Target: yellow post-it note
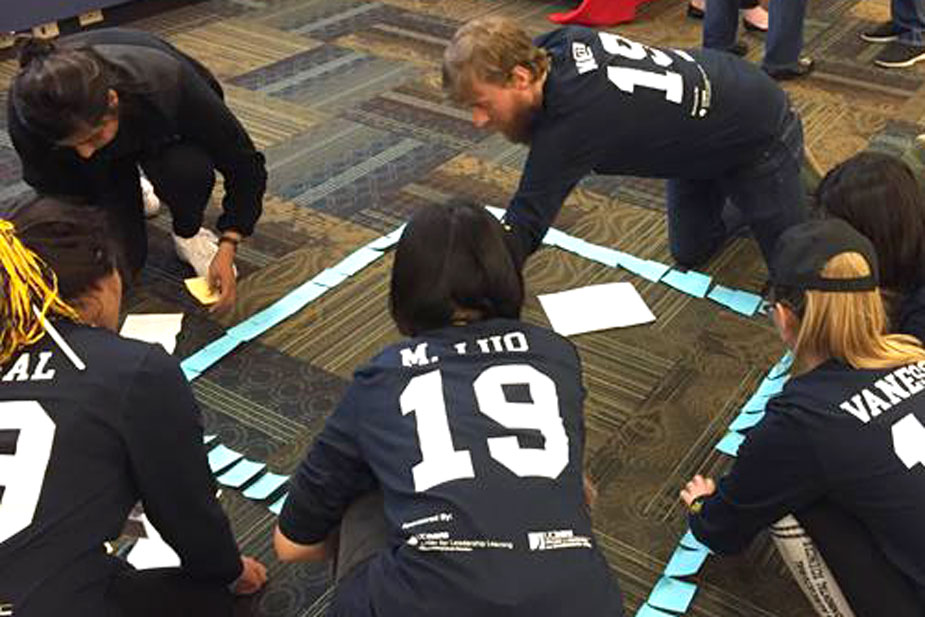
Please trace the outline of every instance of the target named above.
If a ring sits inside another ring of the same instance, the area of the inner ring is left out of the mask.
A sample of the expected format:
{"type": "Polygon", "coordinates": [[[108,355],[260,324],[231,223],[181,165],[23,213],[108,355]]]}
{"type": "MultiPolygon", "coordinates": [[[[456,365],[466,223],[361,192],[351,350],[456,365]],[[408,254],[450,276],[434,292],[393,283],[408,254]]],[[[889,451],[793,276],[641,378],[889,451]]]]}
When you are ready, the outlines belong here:
{"type": "Polygon", "coordinates": [[[205,276],[185,279],[185,285],[193,296],[202,304],[207,305],[216,303],[219,299],[220,295],[211,289],[205,276]]]}

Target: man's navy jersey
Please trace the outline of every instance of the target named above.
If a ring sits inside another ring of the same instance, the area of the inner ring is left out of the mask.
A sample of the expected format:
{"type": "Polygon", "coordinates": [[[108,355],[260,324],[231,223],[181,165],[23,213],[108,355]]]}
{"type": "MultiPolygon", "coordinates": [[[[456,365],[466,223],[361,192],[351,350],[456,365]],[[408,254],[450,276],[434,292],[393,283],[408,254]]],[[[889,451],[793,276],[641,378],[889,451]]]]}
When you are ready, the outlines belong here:
{"type": "Polygon", "coordinates": [[[589,172],[663,178],[714,179],[759,159],[779,133],[791,109],[786,93],[760,69],[728,53],[706,49],[684,51],[643,45],[615,34],[574,26],[556,30],[536,39],[534,43],[550,52],[551,66],[543,88],[543,104],[532,126],[530,151],[518,190],[508,209],[508,218],[520,233],[529,233],[526,246],[536,247],[570,191],[589,172]]]}
{"type": "Polygon", "coordinates": [[[769,401],[763,421],[749,432],[730,474],[720,481],[716,495],[706,499],[700,514],[689,516],[692,532],[707,545],[720,552],[737,552],[744,548],[756,533],[788,513],[798,516],[801,510],[824,498],[856,517],[869,529],[888,560],[912,581],[925,603],[925,393],[925,362],[885,370],[855,370],[833,359],[806,374],[791,379],[781,394],[769,401]]]}
{"type": "Polygon", "coordinates": [[[118,537],[131,509],[140,498],[148,517],[181,558],[184,570],[193,578],[229,584],[241,573],[241,562],[227,519],[214,497],[214,484],[206,463],[198,408],[177,363],[159,346],[122,339],[110,331],[58,321],[56,327],[86,369],[80,371],[49,335],[20,353],[3,366],[0,385],[0,600],[13,603],[16,617],[106,616],[105,591],[111,575],[125,566],[106,554],[103,542],[118,537]]]}
{"type": "Polygon", "coordinates": [[[584,434],[580,362],[574,347],[555,333],[517,321],[499,319],[437,330],[388,348],[355,374],[355,380],[290,483],[290,493],[278,523],[283,534],[299,544],[319,543],[335,528],[350,502],[379,485],[383,493],[391,545],[366,564],[368,613],[382,617],[451,616],[621,616],[620,595],[592,535],[589,514],[583,500],[582,478],[584,434]]]}

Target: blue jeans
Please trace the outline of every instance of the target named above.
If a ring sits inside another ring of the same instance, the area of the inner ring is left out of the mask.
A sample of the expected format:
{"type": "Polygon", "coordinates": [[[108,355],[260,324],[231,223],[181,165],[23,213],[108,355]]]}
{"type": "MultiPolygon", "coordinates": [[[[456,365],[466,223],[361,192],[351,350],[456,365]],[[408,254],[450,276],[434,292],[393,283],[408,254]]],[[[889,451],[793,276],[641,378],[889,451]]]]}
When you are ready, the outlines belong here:
{"type": "MultiPolygon", "coordinates": [[[[678,264],[688,268],[702,265],[719,250],[729,234],[722,215],[727,198],[740,213],[756,238],[766,262],[770,260],[778,237],[790,226],[806,220],[808,213],[805,191],[801,179],[801,169],[803,158],[803,136],[801,119],[794,110],[790,110],[781,125],[777,137],[760,152],[755,160],[727,172],[720,177],[708,179],[671,179],[667,185],[667,208],[670,251],[678,264]]],[[[783,4],[790,0],[775,0],[776,4],[783,4]]]]}
{"type": "MultiPolygon", "coordinates": [[[[769,24],[765,44],[765,53],[762,65],[765,69],[778,70],[797,67],[803,43],[803,27],[807,4],[807,0],[782,0],[769,3],[769,24]]],[[[703,47],[728,51],[735,44],[739,18],[739,0],[707,0],[707,7],[703,27],[703,47]]],[[[909,0],[893,0],[894,5],[909,0]]],[[[920,3],[924,0],[911,0],[920,3]]]]}
{"type": "Polygon", "coordinates": [[[915,46],[925,46],[925,0],[891,0],[891,15],[894,26],[900,31],[899,40],[905,44],[915,46]]]}

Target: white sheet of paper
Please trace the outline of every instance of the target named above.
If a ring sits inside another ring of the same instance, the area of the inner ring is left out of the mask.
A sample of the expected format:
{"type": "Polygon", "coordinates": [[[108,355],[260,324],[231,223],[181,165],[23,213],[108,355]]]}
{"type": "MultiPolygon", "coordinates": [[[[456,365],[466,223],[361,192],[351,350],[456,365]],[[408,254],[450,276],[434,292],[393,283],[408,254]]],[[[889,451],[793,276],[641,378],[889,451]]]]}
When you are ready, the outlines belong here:
{"type": "Polygon", "coordinates": [[[138,539],[127,557],[127,561],[137,569],[142,569],[178,567],[182,564],[180,558],[176,553],[163,539],[144,514],[140,518],[145,530],[147,537],[138,539]]]}
{"type": "Polygon", "coordinates": [[[583,287],[556,293],[540,295],[538,298],[554,330],[564,336],[619,327],[625,327],[655,321],[655,317],[631,282],[616,282],[583,287]]]}
{"type": "Polygon", "coordinates": [[[176,346],[176,338],[182,328],[183,313],[173,314],[131,314],[127,316],[119,333],[123,337],[162,345],[168,353],[172,354],[176,346]]]}

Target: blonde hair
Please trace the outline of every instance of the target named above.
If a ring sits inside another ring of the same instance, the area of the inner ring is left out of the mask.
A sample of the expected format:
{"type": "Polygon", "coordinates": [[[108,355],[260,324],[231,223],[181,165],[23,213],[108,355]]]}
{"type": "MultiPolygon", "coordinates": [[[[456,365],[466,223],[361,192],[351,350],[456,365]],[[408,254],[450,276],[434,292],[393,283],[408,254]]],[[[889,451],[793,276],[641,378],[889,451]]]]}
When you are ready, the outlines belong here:
{"type": "MultiPolygon", "coordinates": [[[[794,374],[807,371],[809,358],[836,358],[857,369],[870,369],[889,368],[925,360],[925,349],[917,338],[908,335],[887,333],[888,322],[879,289],[868,291],[837,292],[814,290],[805,290],[805,305],[794,349],[794,374]]],[[[847,252],[836,255],[827,262],[821,273],[824,278],[843,279],[863,277],[871,273],[870,266],[862,255],[856,252],[847,252]]]]}
{"type": "Polygon", "coordinates": [[[0,365],[4,364],[21,348],[38,342],[45,334],[45,320],[47,315],[54,314],[79,322],[79,315],[74,308],[59,297],[57,276],[34,252],[25,247],[15,235],[15,228],[11,222],[0,219],[0,263],[3,267],[0,283],[0,321],[0,365]]]}
{"type": "Polygon", "coordinates": [[[527,33],[512,19],[494,16],[486,16],[469,21],[457,30],[443,55],[443,88],[455,101],[464,101],[471,96],[473,83],[478,80],[502,86],[508,82],[515,67],[520,66],[527,68],[536,79],[542,76],[549,70],[550,60],[547,52],[535,46],[527,33]]]}

